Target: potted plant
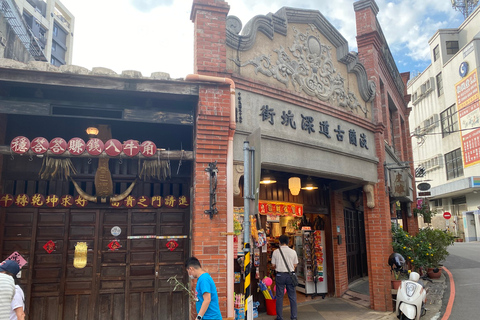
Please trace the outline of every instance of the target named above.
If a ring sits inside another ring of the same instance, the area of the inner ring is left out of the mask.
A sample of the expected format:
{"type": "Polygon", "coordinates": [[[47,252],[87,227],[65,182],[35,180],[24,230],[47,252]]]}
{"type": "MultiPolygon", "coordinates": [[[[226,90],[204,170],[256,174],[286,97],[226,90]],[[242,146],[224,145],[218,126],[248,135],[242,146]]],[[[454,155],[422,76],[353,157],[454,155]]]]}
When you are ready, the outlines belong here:
{"type": "Polygon", "coordinates": [[[455,238],[451,232],[443,231],[438,229],[426,228],[419,232],[432,249],[432,252],[427,257],[428,264],[428,268],[427,272],[430,278],[437,278],[441,276],[441,272],[433,272],[437,268],[441,270],[441,263],[449,254],[447,248],[455,242],[455,238]]]}
{"type": "Polygon", "coordinates": [[[413,236],[401,228],[393,226],[392,229],[392,245],[395,252],[400,253],[411,267],[410,269],[417,271],[422,276],[429,266],[429,259],[434,252],[433,248],[428,242],[424,233],[420,232],[417,235],[413,236]]]}
{"type": "Polygon", "coordinates": [[[425,223],[430,224],[432,220],[432,217],[437,213],[436,210],[431,210],[430,207],[426,201],[424,201],[420,204],[417,204],[417,208],[413,209],[414,216],[417,217],[418,215],[422,216],[425,223]]]}

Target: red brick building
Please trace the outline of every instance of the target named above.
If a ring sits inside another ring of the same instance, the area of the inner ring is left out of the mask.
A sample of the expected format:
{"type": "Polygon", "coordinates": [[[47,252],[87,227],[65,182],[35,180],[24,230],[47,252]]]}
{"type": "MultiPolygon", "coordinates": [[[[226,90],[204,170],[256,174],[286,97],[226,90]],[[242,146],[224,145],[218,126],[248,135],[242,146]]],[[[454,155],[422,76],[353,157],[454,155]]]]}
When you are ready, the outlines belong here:
{"type": "MultiPolygon", "coordinates": [[[[416,220],[410,217],[413,184],[405,82],[409,74],[399,74],[377,20],[378,8],[373,0],[355,1],[358,53],[349,52],[347,41],[318,11],[288,8],[263,16],[256,16],[243,29],[240,20],[228,15],[230,6],[221,0],[194,0],[191,15],[195,30],[195,73],[183,81],[173,80],[160,73],[147,78],[129,70],[119,75],[105,68],[86,69],[69,65],[58,68],[39,62],[24,64],[8,60],[0,60],[0,253],[2,261],[16,251],[27,260],[19,282],[25,287],[27,309],[31,319],[164,319],[187,319],[192,316],[188,296],[166,281],[174,275],[186,284],[188,280],[182,263],[189,255],[197,256],[216,282],[223,317],[233,317],[233,292],[243,292],[243,286],[233,280],[241,270],[242,240],[234,237],[243,206],[243,143],[257,128],[261,134],[261,173],[275,176],[276,183],[259,186],[259,222],[269,235],[266,247],[253,249],[252,292],[256,292],[256,274],[260,279],[273,273],[268,260],[279,234],[288,233],[299,252],[307,252],[305,238],[310,235],[322,245],[313,249],[316,263],[310,265],[303,255],[300,290],[309,296],[315,286],[321,294],[339,297],[348,290],[348,283],[369,275],[371,308],[391,311],[390,276],[386,260],[392,251],[390,231],[392,218],[399,217],[409,231],[416,231],[416,220]],[[55,144],[45,153],[19,148],[20,137],[49,140],[81,138],[89,142],[85,129],[92,126],[99,128],[98,138],[105,143],[113,139],[131,147],[118,154],[98,154],[67,152],[55,155],[55,144]],[[158,148],[155,156],[131,153],[135,143],[154,142],[158,148]],[[110,171],[111,185],[99,183],[96,176],[100,168],[110,171]],[[54,198],[75,198],[79,202],[50,205],[54,198]],[[64,171],[69,158],[77,173],[64,171]],[[145,199],[164,199],[142,207],[145,199]],[[52,164],[48,173],[43,168],[47,159],[52,164]],[[290,178],[298,178],[302,185],[295,186],[290,178]]],[[[263,295],[254,294],[255,298],[265,311],[263,295]]]]}
{"type": "MultiPolygon", "coordinates": [[[[278,12],[253,18],[243,29],[240,19],[228,15],[229,5],[224,1],[194,0],[191,17],[195,27],[195,74],[231,79],[235,82],[236,122],[233,145],[234,177],[234,207],[243,207],[242,189],[243,159],[242,144],[255,129],[261,129],[262,174],[266,170],[275,176],[277,184],[260,186],[259,199],[269,205],[281,203],[302,205],[306,225],[322,219],[324,224],[321,228],[324,232],[326,293],[339,297],[347,291],[349,283],[360,277],[369,276],[371,307],[376,310],[391,310],[390,274],[386,260],[392,251],[390,230],[392,219],[399,217],[405,228],[414,233],[417,227],[416,219],[412,218],[413,180],[411,145],[409,134],[406,86],[409,75],[399,73],[377,19],[378,8],[374,0],[356,1],[352,9],[356,12],[358,53],[349,52],[346,40],[318,11],[282,7],[278,12]],[[302,190],[298,195],[291,194],[288,181],[292,177],[300,177],[302,182],[309,180],[321,187],[313,191],[302,190]]],[[[200,256],[209,270],[219,274],[214,278],[219,286],[221,296],[228,296],[231,266],[218,259],[223,254],[210,246],[219,240],[215,228],[209,232],[193,223],[193,254],[200,256]]],[[[259,265],[255,267],[260,277],[269,276],[268,253],[261,252],[259,265]]],[[[261,225],[268,230],[277,223],[266,215],[261,217],[261,225]]],[[[200,105],[208,103],[207,98],[212,94],[200,92],[200,105]]],[[[226,315],[232,316],[232,306],[226,303],[226,315]]],[[[235,284],[235,292],[242,292],[241,285],[235,284]]],[[[237,272],[242,268],[235,262],[233,268],[237,272]]],[[[202,210],[193,213],[201,217],[202,210]]],[[[219,221],[221,229],[226,227],[219,221]]]]}

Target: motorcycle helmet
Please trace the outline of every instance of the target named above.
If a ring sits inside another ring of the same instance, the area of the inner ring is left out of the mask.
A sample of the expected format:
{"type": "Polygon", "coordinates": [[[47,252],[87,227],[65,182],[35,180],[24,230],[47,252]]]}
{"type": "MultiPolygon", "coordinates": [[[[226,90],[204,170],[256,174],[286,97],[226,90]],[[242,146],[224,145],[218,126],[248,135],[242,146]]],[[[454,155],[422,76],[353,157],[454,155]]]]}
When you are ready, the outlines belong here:
{"type": "Polygon", "coordinates": [[[405,260],[403,256],[398,253],[393,253],[389,256],[388,263],[392,270],[395,269],[400,270],[398,269],[402,269],[405,263],[405,260]]]}

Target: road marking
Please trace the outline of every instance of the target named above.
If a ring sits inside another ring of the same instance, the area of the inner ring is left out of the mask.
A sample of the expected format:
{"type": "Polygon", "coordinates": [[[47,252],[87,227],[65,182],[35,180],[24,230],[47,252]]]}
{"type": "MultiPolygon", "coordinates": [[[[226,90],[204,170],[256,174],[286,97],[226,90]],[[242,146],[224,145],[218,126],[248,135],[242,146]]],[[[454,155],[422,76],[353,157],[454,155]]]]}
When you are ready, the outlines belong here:
{"type": "Polygon", "coordinates": [[[444,266],[443,265],[443,270],[447,273],[449,277],[450,289],[450,294],[448,303],[446,309],[445,313],[442,318],[441,320],[448,320],[452,310],[454,301],[455,299],[455,285],[454,281],[453,276],[449,270],[444,266]]]}

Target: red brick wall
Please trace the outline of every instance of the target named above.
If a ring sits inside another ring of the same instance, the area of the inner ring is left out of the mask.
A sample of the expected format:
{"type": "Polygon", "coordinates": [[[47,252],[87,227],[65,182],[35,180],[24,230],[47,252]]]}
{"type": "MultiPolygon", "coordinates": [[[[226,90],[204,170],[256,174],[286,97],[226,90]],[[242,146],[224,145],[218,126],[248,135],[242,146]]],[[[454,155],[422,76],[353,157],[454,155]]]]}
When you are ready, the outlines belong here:
{"type": "Polygon", "coordinates": [[[343,200],[343,192],[339,191],[332,191],[330,194],[331,203],[330,204],[332,234],[334,239],[333,244],[334,273],[335,277],[335,297],[341,297],[348,289],[348,276],[346,252],[345,229],[344,209],[343,200]],[[340,246],[335,238],[339,233],[337,233],[337,226],[340,227],[340,234],[343,240],[340,246]]]}
{"type": "Polygon", "coordinates": [[[220,233],[226,231],[227,209],[226,186],[226,164],[229,120],[230,114],[230,94],[228,85],[214,86],[205,84],[200,89],[198,108],[196,116],[195,143],[194,141],[195,163],[193,184],[192,227],[192,255],[199,259],[203,267],[212,277],[217,287],[222,315],[226,316],[226,302],[227,292],[225,279],[227,275],[226,271],[227,257],[226,237],[220,233]],[[217,187],[217,204],[218,214],[211,219],[204,211],[210,209],[209,191],[210,185],[210,175],[205,170],[210,162],[217,161],[218,174],[217,187]]]}
{"type": "Polygon", "coordinates": [[[229,10],[229,6],[225,1],[217,0],[194,0],[192,7],[191,19],[194,23],[194,72],[199,74],[208,75],[217,75],[226,71],[226,18],[229,10]]]}

